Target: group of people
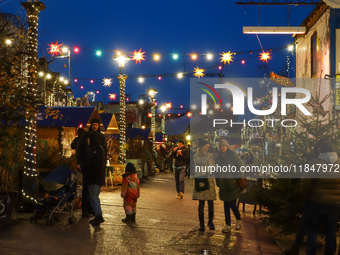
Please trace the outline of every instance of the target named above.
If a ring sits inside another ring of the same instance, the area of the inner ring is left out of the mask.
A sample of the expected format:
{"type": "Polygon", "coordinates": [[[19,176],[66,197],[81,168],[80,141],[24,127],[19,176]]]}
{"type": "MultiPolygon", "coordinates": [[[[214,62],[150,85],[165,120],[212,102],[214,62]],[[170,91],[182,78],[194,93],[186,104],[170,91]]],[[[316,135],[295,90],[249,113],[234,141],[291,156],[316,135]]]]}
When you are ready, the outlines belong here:
{"type": "MultiPolygon", "coordinates": [[[[232,173],[223,173],[223,176],[215,176],[216,178],[207,177],[204,172],[195,173],[195,186],[192,198],[195,200],[199,200],[198,210],[199,224],[199,231],[205,231],[205,221],[204,214],[205,200],[208,204],[208,213],[209,215],[208,226],[210,230],[216,230],[213,222],[214,214],[214,200],[216,200],[216,184],[219,188],[219,197],[224,202],[225,226],[222,230],[223,234],[231,231],[231,222],[230,209],[232,210],[237,220],[235,229],[237,230],[241,229],[241,216],[236,203],[240,193],[239,188],[232,173]]],[[[197,150],[193,157],[193,165],[206,166],[211,166],[216,163],[220,165],[234,165],[239,168],[242,164],[242,161],[236,152],[230,150],[228,141],[224,139],[219,141],[219,152],[216,157],[211,153],[209,151],[210,144],[206,140],[199,138],[197,145],[197,150]]],[[[177,195],[177,199],[182,199],[184,195],[184,181],[186,170],[186,164],[189,154],[188,150],[184,145],[184,141],[180,140],[177,146],[173,147],[172,155],[175,159],[174,167],[177,195]]]]}
{"type": "MultiPolygon", "coordinates": [[[[316,245],[319,228],[322,223],[324,227],[325,241],[325,254],[334,254],[336,250],[336,222],[338,218],[340,199],[340,179],[335,171],[329,169],[327,178],[316,178],[311,171],[304,174],[301,182],[305,205],[300,227],[294,245],[289,249],[284,251],[285,254],[299,254],[299,248],[305,235],[307,235],[307,254],[316,254],[316,245]]],[[[93,226],[97,226],[104,222],[99,197],[101,186],[105,184],[105,171],[107,156],[107,146],[105,137],[100,131],[100,122],[94,118],[88,131],[78,130],[78,136],[72,145],[76,150],[77,164],[83,175],[82,208],[82,217],[88,217],[91,213],[95,216],[90,222],[93,226]]],[[[199,230],[205,232],[205,219],[204,214],[205,200],[208,204],[208,226],[210,230],[216,230],[213,222],[214,216],[214,200],[216,200],[216,184],[219,188],[219,197],[224,203],[225,225],[221,232],[226,233],[231,231],[231,223],[230,208],[236,217],[236,230],[241,229],[241,216],[236,203],[241,191],[232,172],[223,172],[223,175],[207,176],[207,172],[201,172],[195,172],[195,184],[192,199],[199,201],[198,206],[199,230]]],[[[206,140],[198,138],[197,150],[193,157],[193,166],[233,165],[238,169],[244,164],[236,152],[230,150],[228,141],[224,139],[219,141],[219,151],[217,155],[209,152],[210,144],[206,140]]],[[[134,164],[128,163],[126,166],[122,184],[121,195],[124,201],[124,209],[127,217],[122,222],[136,222],[136,204],[140,194],[140,184],[134,164]]],[[[178,145],[173,148],[171,155],[175,160],[174,164],[177,198],[181,200],[184,196],[184,180],[186,173],[187,163],[189,159],[189,151],[183,140],[179,140],[178,145]]],[[[314,154],[309,157],[308,161],[309,165],[324,164],[329,168],[335,164],[340,165],[340,161],[331,143],[326,139],[320,139],[315,147],[314,154]]]]}
{"type": "MultiPolygon", "coordinates": [[[[107,156],[107,145],[105,136],[100,131],[100,123],[98,119],[93,119],[89,129],[87,132],[83,129],[78,129],[77,131],[78,135],[71,144],[71,148],[76,149],[77,168],[82,172],[83,179],[82,200],[82,217],[89,217],[92,213],[95,217],[88,222],[92,225],[97,226],[104,222],[103,214],[101,208],[99,196],[101,190],[101,186],[105,185],[105,175],[107,156]]],[[[123,176],[121,195],[124,201],[124,209],[126,214],[126,218],[121,220],[124,222],[135,222],[137,197],[139,197],[139,193],[140,185],[136,169],[132,163],[128,163],[126,166],[125,173],[123,176]]]]}

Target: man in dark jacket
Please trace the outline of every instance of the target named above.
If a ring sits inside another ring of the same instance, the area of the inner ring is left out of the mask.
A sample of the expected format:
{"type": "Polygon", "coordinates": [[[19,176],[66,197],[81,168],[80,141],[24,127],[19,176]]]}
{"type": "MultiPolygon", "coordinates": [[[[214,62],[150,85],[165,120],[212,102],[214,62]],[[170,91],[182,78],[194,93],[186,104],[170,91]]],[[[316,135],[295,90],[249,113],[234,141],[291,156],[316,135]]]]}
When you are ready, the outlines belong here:
{"type": "Polygon", "coordinates": [[[332,144],[328,142],[325,142],[320,145],[319,149],[320,155],[309,162],[309,171],[305,171],[302,180],[302,190],[304,197],[307,200],[305,213],[307,228],[307,254],[316,254],[315,248],[317,240],[318,231],[321,224],[324,226],[325,244],[325,254],[334,254],[336,250],[336,222],[339,203],[340,205],[340,180],[339,175],[336,171],[340,164],[340,160],[334,150],[332,144]]]}
{"type": "Polygon", "coordinates": [[[185,178],[187,161],[189,157],[188,149],[184,146],[184,140],[180,139],[178,143],[178,146],[175,146],[172,153],[171,152],[171,157],[175,157],[175,171],[176,189],[178,194],[177,195],[177,199],[182,199],[184,195],[184,180],[185,178]]]}
{"type": "MultiPolygon", "coordinates": [[[[105,158],[104,167],[104,172],[102,178],[104,179],[104,183],[97,182],[97,185],[99,185],[99,192],[100,190],[100,186],[105,184],[105,170],[107,150],[107,145],[105,136],[100,131],[99,126],[100,128],[100,123],[98,119],[93,119],[90,126],[89,131],[82,135],[78,141],[78,144],[76,152],[77,162],[79,162],[78,168],[80,168],[82,172],[83,176],[82,204],[82,217],[89,217],[89,209],[90,207],[94,214],[96,216],[95,208],[91,208],[93,206],[89,202],[89,196],[90,198],[89,190],[89,186],[93,180],[91,177],[91,169],[93,169],[88,159],[89,155],[89,135],[94,132],[96,134],[96,138],[99,142],[104,152],[104,160],[105,158]]],[[[97,220],[95,225],[99,225],[101,220],[97,220]]],[[[93,219],[90,223],[92,224],[93,219]]]]}

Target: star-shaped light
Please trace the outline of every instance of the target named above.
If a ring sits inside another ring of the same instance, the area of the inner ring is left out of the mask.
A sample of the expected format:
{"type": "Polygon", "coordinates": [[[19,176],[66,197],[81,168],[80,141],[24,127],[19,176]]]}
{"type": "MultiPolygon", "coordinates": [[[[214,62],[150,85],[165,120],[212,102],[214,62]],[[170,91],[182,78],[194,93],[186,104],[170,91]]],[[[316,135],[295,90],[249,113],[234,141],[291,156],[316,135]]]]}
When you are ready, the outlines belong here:
{"type": "Polygon", "coordinates": [[[165,104],[166,109],[168,109],[172,108],[172,103],[170,102],[165,104]]]}
{"type": "Polygon", "coordinates": [[[264,52],[263,50],[261,54],[260,52],[260,60],[262,60],[264,62],[268,63],[268,59],[271,59],[270,53],[271,54],[270,52],[264,52]]]}
{"type": "Polygon", "coordinates": [[[110,87],[112,83],[112,79],[107,78],[103,78],[103,83],[104,85],[102,86],[106,87],[110,87]]]}
{"type": "Polygon", "coordinates": [[[55,44],[51,42],[51,44],[47,44],[49,47],[50,45],[49,52],[47,52],[53,55],[59,55],[57,54],[61,53],[60,47],[64,44],[59,44],[58,46],[58,40],[55,44]]]}
{"type": "Polygon", "coordinates": [[[137,53],[136,49],[134,52],[130,52],[132,55],[133,53],[132,60],[136,60],[136,65],[138,61],[141,65],[141,60],[145,61],[145,57],[144,59],[145,55],[143,54],[146,52],[141,52],[141,47],[140,49],[137,53]]]}
{"type": "Polygon", "coordinates": [[[109,92],[109,99],[111,100],[115,100],[117,96],[116,94],[110,94],[109,92]]]}
{"type": "Polygon", "coordinates": [[[214,110],[218,110],[221,109],[221,105],[219,104],[215,104],[214,108],[216,109],[214,110]]]}
{"type": "Polygon", "coordinates": [[[232,61],[233,56],[232,58],[233,53],[231,53],[230,51],[226,53],[224,52],[223,52],[219,54],[223,57],[220,58],[222,63],[223,61],[225,65],[227,61],[229,65],[231,60],[232,62],[233,60],[232,61]]]}
{"type": "Polygon", "coordinates": [[[197,65],[197,68],[194,68],[194,72],[195,72],[193,75],[199,78],[204,76],[204,73],[202,73],[206,70],[202,69],[200,69],[197,65]]]}

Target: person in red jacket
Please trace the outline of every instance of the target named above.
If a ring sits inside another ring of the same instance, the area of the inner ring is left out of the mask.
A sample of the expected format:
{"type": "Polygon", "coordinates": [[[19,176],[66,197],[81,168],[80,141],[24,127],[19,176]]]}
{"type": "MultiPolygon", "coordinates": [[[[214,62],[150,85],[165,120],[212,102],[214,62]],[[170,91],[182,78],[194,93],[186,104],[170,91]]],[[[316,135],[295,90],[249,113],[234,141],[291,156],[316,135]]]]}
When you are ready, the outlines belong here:
{"type": "Polygon", "coordinates": [[[122,175],[123,177],[121,192],[121,196],[124,200],[124,209],[126,214],[126,218],[121,220],[126,223],[131,222],[135,222],[136,212],[136,207],[137,199],[139,198],[140,194],[140,182],[135,167],[132,163],[128,163],[125,169],[125,173],[122,175]]]}

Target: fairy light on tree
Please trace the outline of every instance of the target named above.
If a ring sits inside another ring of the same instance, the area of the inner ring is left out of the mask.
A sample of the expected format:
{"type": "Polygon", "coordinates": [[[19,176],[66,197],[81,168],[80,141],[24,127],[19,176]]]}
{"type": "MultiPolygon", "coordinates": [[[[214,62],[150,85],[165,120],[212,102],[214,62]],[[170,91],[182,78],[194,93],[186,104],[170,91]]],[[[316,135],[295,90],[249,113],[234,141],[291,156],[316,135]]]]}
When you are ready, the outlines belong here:
{"type": "Polygon", "coordinates": [[[26,102],[32,107],[27,107],[25,116],[26,120],[25,133],[25,163],[24,170],[23,189],[22,191],[23,197],[31,201],[36,201],[36,192],[31,187],[36,184],[37,172],[35,168],[36,164],[36,118],[37,114],[36,109],[36,104],[35,100],[37,92],[36,88],[37,86],[37,68],[38,64],[37,55],[38,33],[37,35],[38,17],[40,11],[44,10],[46,6],[41,2],[29,2],[31,1],[21,3],[27,12],[28,26],[28,46],[27,63],[28,67],[27,78],[28,81],[26,89],[27,98],[31,98],[31,102],[26,102]]]}

